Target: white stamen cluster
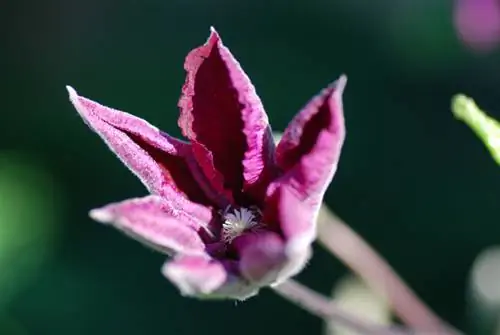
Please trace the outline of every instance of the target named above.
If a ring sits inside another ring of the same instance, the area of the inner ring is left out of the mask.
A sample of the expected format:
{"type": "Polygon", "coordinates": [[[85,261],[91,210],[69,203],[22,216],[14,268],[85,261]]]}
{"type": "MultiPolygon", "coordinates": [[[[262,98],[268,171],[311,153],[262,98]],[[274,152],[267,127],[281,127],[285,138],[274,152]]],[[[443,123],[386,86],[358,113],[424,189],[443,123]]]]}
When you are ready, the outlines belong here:
{"type": "Polygon", "coordinates": [[[223,214],[222,234],[222,238],[224,242],[229,243],[235,238],[239,236],[246,231],[256,227],[259,225],[258,219],[252,210],[245,208],[235,209],[231,211],[227,207],[223,214]]]}

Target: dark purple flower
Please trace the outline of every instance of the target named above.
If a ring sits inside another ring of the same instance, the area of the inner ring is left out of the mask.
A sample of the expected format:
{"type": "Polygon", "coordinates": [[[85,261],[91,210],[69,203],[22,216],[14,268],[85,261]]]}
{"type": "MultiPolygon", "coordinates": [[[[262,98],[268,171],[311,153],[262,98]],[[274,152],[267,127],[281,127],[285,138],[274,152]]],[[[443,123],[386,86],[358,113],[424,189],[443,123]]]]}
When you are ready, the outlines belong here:
{"type": "Polygon", "coordinates": [[[343,76],[310,101],[290,123],[276,148],[266,113],[250,81],[213,28],[206,44],[189,52],[185,62],[187,76],[179,103],[180,111],[179,125],[188,143],[172,137],[139,118],[101,105],[79,95],[69,86],[70,99],[83,119],[135,175],[145,184],[151,195],[108,205],[90,212],[92,219],[110,224],[135,239],[172,257],[162,268],[163,274],[179,288],[182,294],[199,297],[244,299],[253,295],[263,286],[278,284],[298,273],[305,265],[311,254],[311,246],[316,234],[315,220],[325,191],[335,173],[345,135],[341,95],[347,79],[343,76]]]}

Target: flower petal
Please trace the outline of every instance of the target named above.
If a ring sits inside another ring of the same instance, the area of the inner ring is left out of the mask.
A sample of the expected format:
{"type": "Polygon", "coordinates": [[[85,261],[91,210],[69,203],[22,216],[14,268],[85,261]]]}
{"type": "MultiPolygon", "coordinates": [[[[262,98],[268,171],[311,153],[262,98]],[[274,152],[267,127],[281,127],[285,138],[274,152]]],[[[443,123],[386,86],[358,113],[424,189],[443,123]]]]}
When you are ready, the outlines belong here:
{"type": "MultiPolygon", "coordinates": [[[[171,255],[179,253],[188,254],[197,254],[204,253],[205,249],[205,244],[200,235],[208,233],[196,217],[190,216],[186,213],[180,213],[170,210],[166,200],[156,195],[152,195],[146,197],[127,200],[121,202],[108,205],[102,208],[92,210],[89,215],[95,220],[104,223],[108,223],[138,241],[161,252],[171,255]]],[[[206,213],[199,212],[200,217],[206,213]]]]}
{"type": "Polygon", "coordinates": [[[342,104],[342,94],[347,80],[346,76],[342,76],[310,101],[291,122],[285,131],[282,138],[277,147],[277,159],[278,165],[285,173],[284,177],[303,198],[316,202],[321,200],[336,170],[345,136],[345,128],[342,104]]]}
{"type": "Polygon", "coordinates": [[[219,201],[218,203],[220,208],[224,208],[230,204],[234,204],[234,199],[233,195],[231,191],[224,188],[224,178],[220,172],[215,168],[212,154],[205,146],[195,141],[192,144],[192,152],[195,159],[197,163],[206,180],[210,183],[211,188],[215,192],[219,194],[221,198],[226,199],[227,203],[223,204],[219,201]]]}
{"type": "Polygon", "coordinates": [[[227,277],[227,272],[222,264],[205,256],[187,256],[183,255],[173,261],[166,262],[161,272],[178,287],[183,295],[191,296],[204,295],[209,294],[218,289],[225,281],[227,277]]]}
{"type": "Polygon", "coordinates": [[[285,253],[284,241],[278,234],[270,232],[257,232],[243,235],[239,237],[233,242],[235,247],[239,252],[240,256],[240,269],[242,276],[252,283],[262,286],[268,285],[274,282],[287,259],[285,253]]]}
{"type": "Polygon", "coordinates": [[[263,214],[263,221],[272,229],[280,232],[284,239],[283,251],[286,261],[279,273],[277,282],[281,282],[301,271],[311,256],[312,252],[311,246],[316,237],[316,218],[318,214],[318,206],[301,200],[296,191],[287,184],[283,184],[276,188],[273,194],[266,198],[266,207],[263,214]]]}
{"type": "Polygon", "coordinates": [[[222,262],[210,258],[206,256],[180,255],[172,261],[167,261],[162,268],[162,274],[178,287],[182,295],[206,299],[233,299],[244,300],[256,294],[259,288],[250,286],[232,273],[230,267],[222,262]]]}
{"type": "Polygon", "coordinates": [[[318,214],[317,206],[312,205],[309,203],[301,201],[300,196],[290,185],[284,184],[278,186],[274,192],[266,198],[266,206],[263,213],[263,221],[274,230],[280,231],[284,238],[288,241],[292,239],[304,239],[303,245],[311,244],[315,238],[315,219],[318,214]]]}
{"type": "Polygon", "coordinates": [[[71,101],[82,118],[105,142],[108,146],[131,171],[138,176],[151,193],[167,196],[177,193],[195,202],[206,204],[223,201],[216,196],[204,182],[204,177],[196,166],[189,144],[176,139],[162,132],[145,121],[130,114],[106,107],[88,99],[79,96],[74,89],[68,86],[68,90],[71,101]],[[206,194],[212,198],[208,198],[206,194]]]}
{"type": "Polygon", "coordinates": [[[287,243],[277,234],[272,232],[262,232],[244,235],[234,241],[235,248],[239,251],[240,259],[240,271],[242,276],[252,285],[259,287],[264,287],[270,285],[276,285],[285,281],[299,272],[304,267],[311,255],[311,249],[309,244],[305,249],[298,251],[289,248],[287,243]]]}
{"type": "Polygon", "coordinates": [[[284,237],[287,245],[287,253],[295,255],[306,252],[316,238],[316,224],[319,208],[316,204],[301,201],[300,197],[295,190],[288,185],[284,184],[279,186],[273,194],[266,199],[267,206],[263,214],[265,222],[271,222],[279,226],[279,230],[284,237]]]}
{"type": "Polygon", "coordinates": [[[179,105],[181,112],[179,123],[184,135],[192,141],[202,144],[213,156],[213,165],[224,178],[222,187],[233,192],[236,198],[241,197],[242,190],[257,198],[264,191],[272,176],[274,165],[274,144],[267,116],[251,82],[231,53],[223,44],[217,32],[212,28],[211,34],[206,44],[190,52],[187,57],[184,65],[187,75],[179,105]]]}

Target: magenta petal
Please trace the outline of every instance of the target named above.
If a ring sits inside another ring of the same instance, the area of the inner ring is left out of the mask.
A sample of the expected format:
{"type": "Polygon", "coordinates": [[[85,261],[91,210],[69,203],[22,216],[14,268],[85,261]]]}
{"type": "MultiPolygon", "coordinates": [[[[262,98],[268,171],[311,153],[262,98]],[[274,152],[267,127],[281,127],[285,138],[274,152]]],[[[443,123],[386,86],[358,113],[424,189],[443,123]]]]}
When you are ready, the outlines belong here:
{"type": "Polygon", "coordinates": [[[228,274],[224,266],[220,262],[211,259],[206,256],[195,256],[181,255],[174,260],[166,262],[162,269],[162,273],[172,282],[177,286],[183,295],[190,296],[194,296],[207,295],[212,293],[221,287],[226,281],[228,274]]]}
{"type": "Polygon", "coordinates": [[[278,225],[277,229],[279,229],[287,242],[301,240],[300,244],[305,247],[311,244],[315,240],[316,228],[315,223],[318,212],[318,206],[302,201],[300,195],[292,188],[288,185],[284,184],[278,186],[274,193],[270,196],[266,198],[266,207],[264,213],[264,221],[274,225],[278,225]]]}
{"type": "Polygon", "coordinates": [[[231,53],[223,44],[218,34],[213,28],[206,44],[190,52],[187,57],[184,65],[187,75],[179,105],[181,112],[179,123],[184,135],[192,141],[201,143],[213,156],[213,165],[224,177],[224,188],[232,191],[237,197],[243,189],[251,194],[263,192],[271,177],[274,160],[274,144],[267,116],[251,82],[231,53]]]}
{"type": "Polygon", "coordinates": [[[214,167],[213,155],[208,149],[201,144],[197,142],[192,142],[192,152],[195,159],[206,180],[210,183],[212,191],[219,195],[219,199],[225,199],[218,201],[219,208],[224,208],[230,204],[234,204],[234,200],[233,195],[231,191],[224,188],[224,178],[220,172],[214,167]]]}
{"type": "Polygon", "coordinates": [[[266,200],[267,207],[264,213],[264,220],[267,222],[272,222],[278,225],[280,230],[286,241],[285,252],[289,261],[281,273],[281,279],[294,275],[300,271],[305,265],[311,255],[311,246],[316,237],[316,220],[319,209],[319,205],[301,201],[295,190],[288,185],[284,184],[278,187],[272,196],[268,197],[266,200]]]}
{"type": "Polygon", "coordinates": [[[79,96],[74,89],[68,87],[70,99],[80,115],[84,120],[105,142],[108,146],[132,172],[138,176],[151,193],[157,194],[167,197],[174,193],[182,194],[190,200],[204,204],[213,203],[205,194],[214,195],[209,193],[209,186],[198,185],[203,180],[204,176],[193,176],[197,171],[193,168],[195,164],[191,151],[190,145],[167,135],[145,121],[130,114],[106,107],[90,100],[79,96]]]}
{"type": "Polygon", "coordinates": [[[280,231],[285,240],[284,252],[287,262],[280,271],[278,281],[283,281],[288,277],[294,275],[299,272],[306,264],[311,255],[311,246],[316,237],[316,219],[319,209],[317,205],[302,201],[295,190],[288,185],[284,184],[278,186],[274,193],[266,199],[266,208],[263,214],[265,222],[271,225],[277,225],[276,229],[280,231]]]}
{"type": "Polygon", "coordinates": [[[186,296],[196,297],[206,299],[231,299],[244,300],[258,293],[259,287],[253,286],[233,273],[230,265],[203,255],[180,255],[173,260],[166,262],[162,268],[162,272],[173,284],[177,286],[182,294],[186,296]]]}
{"type": "MultiPolygon", "coordinates": [[[[146,245],[169,255],[180,253],[187,254],[199,254],[204,253],[205,245],[194,225],[194,221],[191,222],[191,226],[186,224],[181,216],[175,213],[168,213],[165,209],[167,205],[165,200],[158,196],[153,195],[142,198],[132,199],[121,202],[108,205],[102,208],[92,210],[89,215],[96,221],[110,224],[119,230],[130,236],[134,239],[146,245]]],[[[200,224],[199,229],[204,229],[200,224]]]]}
{"type": "Polygon", "coordinates": [[[311,100],[291,122],[285,131],[282,138],[277,147],[277,161],[279,166],[286,173],[283,177],[304,199],[308,199],[314,202],[320,201],[336,170],[345,136],[345,128],[342,104],[342,95],[347,78],[343,76],[336,81],[311,100]]]}
{"type": "Polygon", "coordinates": [[[270,232],[262,232],[258,233],[252,233],[241,236],[234,241],[235,246],[239,252],[240,256],[240,270],[243,277],[252,283],[262,286],[273,283],[278,277],[279,273],[287,260],[285,252],[285,245],[283,240],[278,234],[270,232]]]}

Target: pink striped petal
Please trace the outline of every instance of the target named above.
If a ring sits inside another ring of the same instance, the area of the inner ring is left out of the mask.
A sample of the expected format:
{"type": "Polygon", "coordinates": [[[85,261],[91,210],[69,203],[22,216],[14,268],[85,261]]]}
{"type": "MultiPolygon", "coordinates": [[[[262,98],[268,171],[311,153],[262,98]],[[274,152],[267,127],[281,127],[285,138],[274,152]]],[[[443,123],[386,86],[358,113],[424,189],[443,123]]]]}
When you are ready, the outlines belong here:
{"type": "Polygon", "coordinates": [[[89,215],[95,220],[100,222],[109,224],[136,240],[158,251],[171,255],[180,253],[187,254],[197,254],[204,253],[205,248],[205,244],[200,235],[205,232],[202,224],[195,225],[197,218],[191,217],[191,221],[189,225],[184,221],[186,218],[186,213],[167,212],[168,204],[163,198],[155,195],[145,197],[127,200],[117,203],[111,204],[101,208],[92,210],[89,215]]]}
{"type": "Polygon", "coordinates": [[[217,32],[212,28],[211,34],[206,44],[190,52],[187,57],[184,65],[187,75],[179,105],[181,112],[179,123],[184,135],[193,142],[200,142],[213,156],[213,166],[224,178],[222,185],[214,185],[216,189],[223,188],[232,192],[235,198],[240,198],[243,191],[257,199],[264,191],[273,175],[274,159],[274,146],[267,116],[251,82],[231,53],[223,44],[217,32]]]}
{"type": "Polygon", "coordinates": [[[190,144],[181,141],[167,135],[145,121],[130,114],[106,107],[88,99],[79,96],[75,90],[68,86],[68,90],[71,101],[82,118],[105,142],[108,146],[118,157],[143,183],[151,193],[172,197],[171,201],[181,201],[179,195],[197,203],[208,204],[220,201],[214,193],[210,193],[210,188],[203,184],[204,177],[196,167],[191,151],[190,144]]]}
{"type": "Polygon", "coordinates": [[[311,100],[291,122],[285,131],[282,138],[277,147],[277,160],[279,167],[285,171],[282,181],[290,184],[304,200],[308,199],[316,203],[322,200],[325,191],[331,181],[336,170],[345,136],[345,128],[342,104],[342,95],[347,79],[343,75],[336,81],[311,100]]]}

